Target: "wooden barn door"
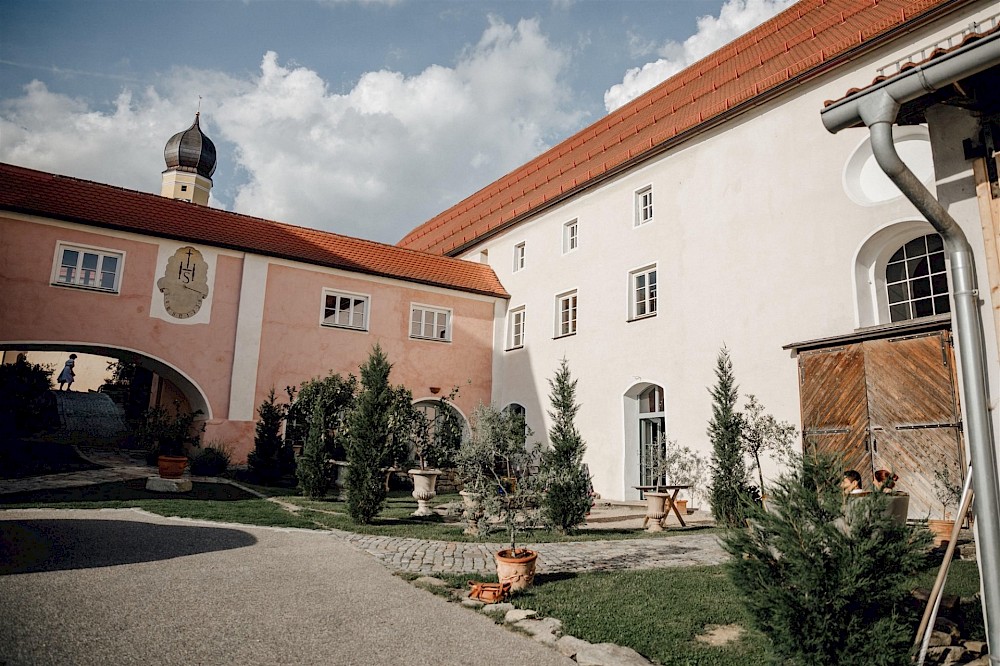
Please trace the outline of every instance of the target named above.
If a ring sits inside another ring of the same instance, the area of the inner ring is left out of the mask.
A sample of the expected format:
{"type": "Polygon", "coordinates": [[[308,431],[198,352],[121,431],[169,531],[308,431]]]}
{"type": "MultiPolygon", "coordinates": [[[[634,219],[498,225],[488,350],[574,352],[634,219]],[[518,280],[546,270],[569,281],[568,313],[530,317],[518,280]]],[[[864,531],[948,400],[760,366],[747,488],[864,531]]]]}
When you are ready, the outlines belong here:
{"type": "Polygon", "coordinates": [[[914,335],[858,341],[840,346],[799,352],[800,394],[804,449],[843,455],[845,467],[860,471],[865,486],[872,484],[874,470],[887,469],[899,475],[898,489],[910,495],[909,516],[915,518],[935,517],[942,510],[934,492],[934,472],[947,467],[958,473],[964,473],[961,425],[950,331],[939,330],[914,335]]]}
{"type": "Polygon", "coordinates": [[[938,331],[921,335],[865,341],[864,346],[872,469],[888,469],[899,475],[898,489],[910,494],[910,517],[940,517],[941,508],[934,491],[934,472],[946,468],[954,474],[964,472],[959,404],[955,383],[953,350],[949,331],[938,331]]]}
{"type": "Polygon", "coordinates": [[[860,344],[799,353],[800,394],[803,430],[803,442],[806,450],[843,455],[848,468],[870,470],[872,465],[868,442],[868,413],[864,355],[860,344]]]}

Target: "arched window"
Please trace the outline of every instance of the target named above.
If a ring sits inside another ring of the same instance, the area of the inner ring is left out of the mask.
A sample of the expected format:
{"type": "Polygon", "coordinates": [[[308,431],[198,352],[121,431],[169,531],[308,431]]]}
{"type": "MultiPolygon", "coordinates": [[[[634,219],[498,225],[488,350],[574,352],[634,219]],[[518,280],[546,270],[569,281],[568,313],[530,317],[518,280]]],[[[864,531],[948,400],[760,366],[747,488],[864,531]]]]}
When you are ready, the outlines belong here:
{"type": "Polygon", "coordinates": [[[898,249],[888,260],[885,270],[885,282],[890,321],[895,322],[951,312],[943,242],[939,234],[929,234],[911,240],[898,249]]]}
{"type": "Polygon", "coordinates": [[[517,403],[511,403],[502,410],[506,413],[520,419],[522,425],[523,437],[522,445],[526,443],[528,438],[528,428],[526,418],[526,409],[521,405],[517,403]]]}

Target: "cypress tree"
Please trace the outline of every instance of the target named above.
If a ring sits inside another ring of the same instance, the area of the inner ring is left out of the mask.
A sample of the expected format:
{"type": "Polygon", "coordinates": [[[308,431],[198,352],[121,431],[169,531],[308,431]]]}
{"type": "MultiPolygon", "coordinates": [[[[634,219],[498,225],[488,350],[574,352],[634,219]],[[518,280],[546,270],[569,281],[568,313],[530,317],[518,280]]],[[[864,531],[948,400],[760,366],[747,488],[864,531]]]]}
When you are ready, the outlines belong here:
{"type": "Polygon", "coordinates": [[[577,381],[572,379],[568,364],[564,357],[554,378],[549,380],[551,409],[548,413],[553,422],[549,432],[550,448],[542,454],[542,470],[547,489],[543,498],[543,515],[546,521],[564,533],[584,523],[591,506],[590,489],[590,477],[583,463],[586,446],[574,422],[579,407],[576,402],[576,389],[577,381]]]}
{"type": "Polygon", "coordinates": [[[382,470],[392,464],[391,456],[394,440],[391,424],[398,394],[388,382],[391,366],[380,346],[376,343],[365,363],[360,368],[361,387],[354,408],[348,416],[346,448],[349,465],[347,475],[347,507],[353,522],[361,524],[370,524],[383,508],[386,496],[382,470]]]}
{"type": "Polygon", "coordinates": [[[282,475],[281,452],[283,444],[281,433],[281,425],[286,413],[287,406],[278,404],[276,400],[275,391],[272,387],[266,400],[258,407],[257,411],[259,418],[255,426],[255,436],[254,449],[248,454],[248,466],[250,470],[261,482],[268,483],[276,481],[282,475]]]}
{"type": "Polygon", "coordinates": [[[708,428],[708,434],[713,446],[711,466],[712,479],[710,493],[713,516],[718,524],[726,526],[735,526],[741,523],[746,502],[750,500],[750,492],[746,482],[747,472],[741,444],[742,416],[736,409],[738,398],[738,388],[735,382],[732,363],[727,348],[723,346],[718,355],[715,373],[717,380],[715,386],[710,391],[713,400],[712,415],[708,428]]]}

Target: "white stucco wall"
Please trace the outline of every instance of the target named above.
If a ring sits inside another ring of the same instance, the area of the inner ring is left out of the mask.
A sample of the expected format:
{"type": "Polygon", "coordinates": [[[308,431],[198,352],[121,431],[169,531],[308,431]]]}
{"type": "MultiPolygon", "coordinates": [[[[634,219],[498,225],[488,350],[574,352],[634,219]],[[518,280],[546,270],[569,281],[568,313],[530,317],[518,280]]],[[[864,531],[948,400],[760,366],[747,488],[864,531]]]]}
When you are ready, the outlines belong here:
{"type": "MultiPolygon", "coordinates": [[[[627,424],[625,394],[638,383],[657,383],[665,388],[667,436],[708,455],[710,447],[706,433],[716,355],[724,343],[729,348],[742,395],[754,393],[777,418],[799,424],[797,362],[783,344],[852,332],[866,318],[859,316],[858,293],[870,289],[854,262],[867,237],[890,224],[921,221],[906,199],[863,205],[850,198],[843,185],[847,164],[868,133],[863,129],[827,134],[818,116],[824,100],[841,98],[849,88],[869,84],[879,67],[966,25],[974,16],[988,13],[987,2],[977,11],[952,15],[946,24],[912,33],[906,39],[794,91],[621,176],[557,206],[469,250],[463,257],[476,262],[486,257],[511,295],[509,308],[526,307],[526,340],[523,348],[506,352],[506,324],[498,337],[494,400],[500,407],[516,401],[526,407],[529,424],[543,442],[548,424],[548,381],[564,355],[578,381],[579,427],[588,444],[587,458],[597,492],[607,499],[635,499],[637,443],[627,424]],[[654,262],[658,271],[658,314],[653,318],[628,322],[628,272],[654,262]],[[578,334],[554,340],[557,293],[578,289],[578,334]],[[649,184],[654,190],[654,221],[634,228],[634,192],[649,184]],[[573,218],[579,222],[579,249],[562,253],[562,226],[573,218]],[[525,242],[526,267],[514,272],[514,245],[525,242]]],[[[960,220],[981,257],[982,240],[973,201],[960,220]]]]}

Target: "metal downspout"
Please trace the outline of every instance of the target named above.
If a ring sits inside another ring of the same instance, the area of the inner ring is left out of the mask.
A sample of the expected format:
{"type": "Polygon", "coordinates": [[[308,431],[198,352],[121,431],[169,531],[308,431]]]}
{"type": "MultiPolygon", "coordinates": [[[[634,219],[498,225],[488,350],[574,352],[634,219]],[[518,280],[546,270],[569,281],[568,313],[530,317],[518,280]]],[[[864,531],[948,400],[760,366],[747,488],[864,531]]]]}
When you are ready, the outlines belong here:
{"type": "Polygon", "coordinates": [[[859,102],[860,116],[870,131],[873,153],[879,166],[942,236],[950,262],[955,328],[959,343],[959,363],[961,368],[967,420],[966,428],[971,458],[973,485],[976,495],[974,510],[977,523],[984,608],[991,665],[1000,666],[1000,499],[997,486],[997,466],[987,394],[985,347],[972,248],[959,225],[898,156],[892,137],[892,126],[900,106],[884,89],[859,102]]]}

